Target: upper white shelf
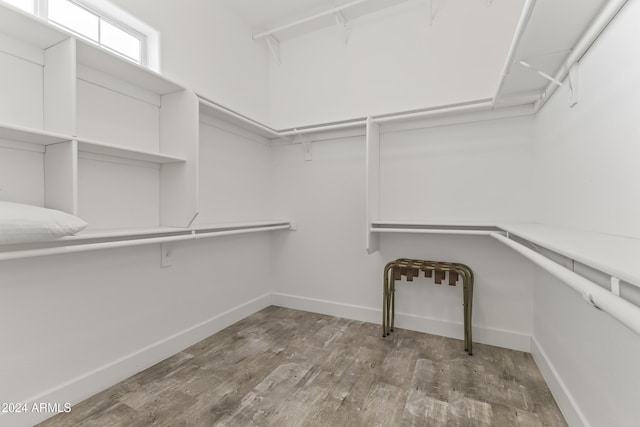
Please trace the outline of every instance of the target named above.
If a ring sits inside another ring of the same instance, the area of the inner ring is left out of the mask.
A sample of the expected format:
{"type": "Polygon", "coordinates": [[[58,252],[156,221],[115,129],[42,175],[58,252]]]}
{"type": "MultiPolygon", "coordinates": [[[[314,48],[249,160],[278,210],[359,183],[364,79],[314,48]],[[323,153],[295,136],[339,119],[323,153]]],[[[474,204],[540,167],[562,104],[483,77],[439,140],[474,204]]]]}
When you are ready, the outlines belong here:
{"type": "Polygon", "coordinates": [[[373,221],[370,228],[370,232],[377,233],[398,233],[421,234],[449,234],[472,235],[488,235],[492,232],[500,231],[500,229],[492,224],[484,222],[464,222],[460,221],[446,222],[420,222],[398,221],[373,221]]]}
{"type": "Polygon", "coordinates": [[[43,20],[7,4],[3,3],[0,9],[0,33],[2,33],[35,46],[41,49],[45,49],[69,38],[69,34],[43,20]]]}
{"type": "Polygon", "coordinates": [[[72,236],[63,237],[53,242],[83,241],[103,239],[131,238],[162,235],[188,234],[189,230],[188,229],[173,227],[143,227],[139,228],[107,229],[102,229],[84,230],[72,236]]]}
{"type": "Polygon", "coordinates": [[[539,224],[510,224],[498,226],[502,229],[521,238],[615,277],[640,287],[640,240],[631,238],[569,229],[539,224]]]}
{"type": "Polygon", "coordinates": [[[198,96],[200,107],[200,114],[212,117],[232,124],[239,127],[250,131],[266,138],[280,138],[281,136],[279,132],[261,123],[227,108],[214,102],[209,100],[199,94],[198,96]]]}
{"type": "Polygon", "coordinates": [[[185,88],[169,80],[165,77],[149,69],[134,63],[122,57],[107,51],[84,40],[77,39],[77,62],[92,68],[93,68],[136,86],[157,94],[162,95],[179,91],[185,88]]]}
{"type": "Polygon", "coordinates": [[[589,232],[539,224],[529,223],[498,225],[480,221],[474,222],[455,221],[451,222],[407,221],[375,221],[370,224],[370,232],[375,233],[443,234],[478,235],[489,235],[496,232],[507,232],[534,244],[562,255],[612,276],[640,287],[640,239],[589,232]]]}
{"type": "Polygon", "coordinates": [[[184,162],[187,160],[180,157],[158,153],[139,150],[134,150],[110,144],[83,139],[78,139],[78,149],[81,151],[118,157],[129,159],[161,164],[184,162]]]}
{"type": "Polygon", "coordinates": [[[93,153],[107,155],[129,159],[161,164],[167,163],[186,162],[184,158],[165,154],[131,149],[101,142],[36,129],[4,124],[0,124],[0,139],[23,142],[40,145],[49,145],[67,141],[78,140],[78,150],[93,153]]]}
{"type": "Polygon", "coordinates": [[[56,144],[61,142],[73,140],[74,138],[70,136],[46,131],[38,129],[24,127],[11,125],[10,124],[0,123],[0,139],[4,139],[42,145],[56,144]]]}

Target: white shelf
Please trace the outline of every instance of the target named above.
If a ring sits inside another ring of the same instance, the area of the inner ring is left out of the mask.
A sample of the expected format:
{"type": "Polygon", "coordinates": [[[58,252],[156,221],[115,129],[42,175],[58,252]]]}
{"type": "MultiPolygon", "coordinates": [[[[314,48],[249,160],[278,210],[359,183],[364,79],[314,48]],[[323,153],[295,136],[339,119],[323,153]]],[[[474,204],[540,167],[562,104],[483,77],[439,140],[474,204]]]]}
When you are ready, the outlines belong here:
{"type": "Polygon", "coordinates": [[[481,221],[409,221],[377,220],[370,223],[374,227],[388,227],[395,226],[393,227],[436,228],[454,228],[461,227],[476,228],[480,229],[485,228],[490,228],[493,230],[498,230],[498,227],[493,222],[481,221]]]}
{"type": "Polygon", "coordinates": [[[117,55],[113,54],[86,41],[77,39],[77,61],[79,63],[98,70],[138,87],[142,88],[159,95],[163,95],[179,91],[185,88],[167,79],[161,75],[117,55]]]}
{"type": "Polygon", "coordinates": [[[44,146],[68,141],[77,140],[79,150],[87,152],[125,158],[129,159],[161,164],[168,163],[185,162],[186,160],[181,157],[147,151],[130,149],[111,144],[104,143],[84,138],[80,138],[36,129],[4,124],[0,124],[0,139],[30,143],[44,146]]]}
{"type": "Polygon", "coordinates": [[[266,138],[280,138],[281,136],[279,132],[265,125],[250,118],[235,112],[225,107],[198,95],[200,107],[200,114],[212,117],[232,124],[266,138]]]}
{"type": "Polygon", "coordinates": [[[124,158],[128,159],[161,164],[183,162],[187,160],[180,157],[157,153],[139,150],[134,150],[110,144],[103,143],[86,139],[78,138],[78,149],[81,151],[124,158]]]}
{"type": "Polygon", "coordinates": [[[373,221],[370,226],[370,232],[375,233],[443,234],[488,235],[493,232],[505,231],[524,240],[567,257],[602,272],[640,287],[640,239],[636,239],[538,224],[529,223],[497,225],[486,222],[453,221],[445,222],[423,221],[373,221]]]}
{"type": "Polygon", "coordinates": [[[2,123],[0,123],[0,139],[4,139],[40,145],[48,145],[73,140],[74,138],[70,136],[37,129],[11,125],[2,123]]]}
{"type": "Polygon", "coordinates": [[[198,234],[194,229],[184,228],[160,227],[147,227],[128,229],[96,230],[78,233],[77,235],[46,242],[37,242],[25,244],[7,245],[2,246],[0,250],[0,261],[46,256],[67,254],[97,250],[175,242],[250,233],[290,229],[290,222],[285,222],[263,221],[265,222],[242,223],[246,226],[240,226],[237,222],[235,228],[229,229],[230,224],[212,224],[198,234]],[[246,224],[259,224],[263,226],[250,226],[246,224]]]}
{"type": "Polygon", "coordinates": [[[498,226],[502,229],[514,235],[598,270],[640,287],[640,240],[631,238],[569,229],[539,224],[509,224],[498,226]]]}
{"type": "Polygon", "coordinates": [[[45,49],[71,37],[68,33],[50,24],[45,21],[23,11],[3,3],[0,7],[0,32],[14,38],[25,42],[35,46],[41,49],[45,49]]]}
{"type": "Polygon", "coordinates": [[[43,244],[52,244],[70,242],[79,242],[97,240],[106,240],[115,241],[133,238],[140,239],[149,238],[177,236],[192,236],[205,233],[216,232],[230,232],[239,231],[249,232],[255,229],[260,231],[265,228],[282,226],[291,227],[291,222],[286,220],[278,221],[272,220],[270,221],[238,222],[236,223],[222,223],[198,225],[189,228],[171,227],[145,227],[129,228],[107,229],[91,229],[82,231],[72,236],[63,237],[55,240],[46,242],[35,242],[34,245],[43,244]]]}
{"type": "Polygon", "coordinates": [[[150,236],[184,234],[190,234],[190,229],[171,227],[143,227],[141,228],[105,229],[88,230],[82,231],[73,236],[69,236],[58,239],[54,242],[81,241],[88,240],[125,238],[129,237],[136,238],[150,236]]]}
{"type": "Polygon", "coordinates": [[[371,233],[395,233],[418,234],[438,234],[461,235],[488,235],[492,232],[501,230],[494,225],[482,222],[418,222],[396,221],[375,221],[371,223],[370,230],[371,233]]]}

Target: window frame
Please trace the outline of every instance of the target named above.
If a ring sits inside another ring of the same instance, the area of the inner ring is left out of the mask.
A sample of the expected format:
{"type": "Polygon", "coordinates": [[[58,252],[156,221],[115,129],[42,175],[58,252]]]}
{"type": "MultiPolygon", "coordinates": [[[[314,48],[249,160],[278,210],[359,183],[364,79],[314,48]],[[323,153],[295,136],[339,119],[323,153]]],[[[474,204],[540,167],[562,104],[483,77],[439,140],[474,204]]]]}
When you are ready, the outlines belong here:
{"type": "Polygon", "coordinates": [[[9,3],[10,6],[18,8],[26,13],[30,13],[72,34],[77,37],[94,44],[114,54],[143,66],[149,68],[149,39],[148,35],[134,28],[109,14],[104,12],[99,8],[82,0],[64,0],[90,13],[98,18],[98,40],[94,39],[50,18],[49,15],[49,0],[32,0],[33,6],[32,13],[9,3]],[[103,21],[121,30],[135,39],[139,41],[139,60],[130,56],[106,45],[102,41],[102,23],[103,21]]]}

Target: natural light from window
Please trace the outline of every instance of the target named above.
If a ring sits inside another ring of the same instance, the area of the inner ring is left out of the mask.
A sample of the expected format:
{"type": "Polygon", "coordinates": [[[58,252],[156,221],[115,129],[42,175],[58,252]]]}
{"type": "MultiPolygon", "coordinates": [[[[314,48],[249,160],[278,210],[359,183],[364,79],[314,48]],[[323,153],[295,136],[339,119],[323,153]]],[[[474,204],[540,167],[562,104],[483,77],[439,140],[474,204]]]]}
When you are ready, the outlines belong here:
{"type": "Polygon", "coordinates": [[[5,2],[10,4],[18,8],[33,14],[35,10],[34,7],[35,5],[33,0],[4,0],[5,2]]]}
{"type": "Polygon", "coordinates": [[[106,46],[131,58],[139,61],[141,53],[141,44],[140,40],[122,29],[102,19],[101,24],[101,43],[106,46]]]}
{"type": "Polygon", "coordinates": [[[99,0],[1,0],[29,13],[36,15],[83,38],[99,45],[115,53],[142,65],[148,66],[159,71],[159,66],[156,53],[151,60],[144,55],[151,55],[159,48],[158,41],[158,33],[146,25],[122,11],[107,1],[99,0]],[[149,51],[148,43],[152,44],[152,51],[149,51]],[[133,22],[129,26],[124,22],[133,22]],[[108,15],[101,11],[107,10],[108,15]]]}
{"type": "Polygon", "coordinates": [[[49,0],[48,7],[48,18],[52,21],[93,40],[98,42],[100,33],[99,31],[100,19],[97,15],[78,5],[67,0],[49,0]]]}

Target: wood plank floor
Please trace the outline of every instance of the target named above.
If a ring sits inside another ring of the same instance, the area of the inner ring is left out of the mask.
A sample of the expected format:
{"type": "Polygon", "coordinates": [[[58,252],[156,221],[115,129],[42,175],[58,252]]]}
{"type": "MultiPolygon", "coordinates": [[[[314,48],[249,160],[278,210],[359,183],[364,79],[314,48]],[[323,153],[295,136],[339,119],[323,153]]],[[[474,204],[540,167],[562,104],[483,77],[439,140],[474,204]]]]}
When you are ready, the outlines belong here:
{"type": "Polygon", "coordinates": [[[564,419],[530,354],[474,343],[474,356],[464,353],[462,341],[398,329],[389,337],[383,339],[378,325],[277,307],[269,307],[144,371],[74,406],[69,414],[60,414],[39,425],[43,427],[71,426],[267,426],[566,426],[564,419]]]}

